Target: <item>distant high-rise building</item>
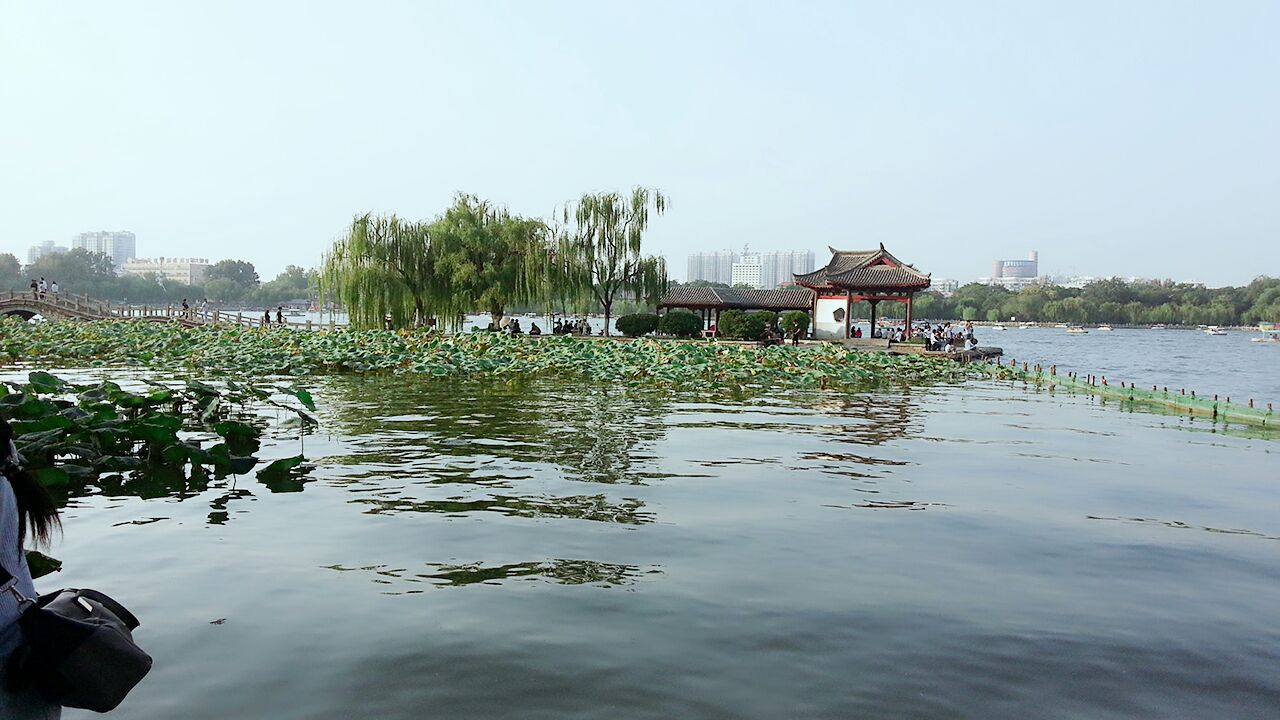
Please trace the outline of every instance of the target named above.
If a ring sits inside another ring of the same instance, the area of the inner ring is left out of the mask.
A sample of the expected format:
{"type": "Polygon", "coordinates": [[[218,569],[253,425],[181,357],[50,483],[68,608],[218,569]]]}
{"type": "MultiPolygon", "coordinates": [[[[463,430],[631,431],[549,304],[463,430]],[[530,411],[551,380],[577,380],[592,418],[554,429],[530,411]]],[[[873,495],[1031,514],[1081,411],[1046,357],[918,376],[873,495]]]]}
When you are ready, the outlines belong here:
{"type": "Polygon", "coordinates": [[[742,256],[738,262],[733,263],[731,271],[731,285],[735,286],[744,285],[758,289],[762,288],[761,278],[762,272],[761,256],[756,254],[742,256]]]}
{"type": "Polygon", "coordinates": [[[761,273],[759,286],[764,289],[770,289],[793,282],[793,274],[802,274],[812,272],[815,268],[815,255],[813,251],[779,251],[760,254],[761,273]]]}
{"type": "Polygon", "coordinates": [[[44,256],[64,253],[68,251],[67,247],[57,245],[50,241],[45,242],[32,246],[28,252],[28,264],[32,264],[44,256]]]}
{"type": "Polygon", "coordinates": [[[111,232],[107,231],[81,233],[72,239],[72,249],[78,248],[108,255],[116,268],[122,268],[125,262],[136,257],[136,238],[134,233],[126,231],[111,232]]]}
{"type": "Polygon", "coordinates": [[[811,251],[797,251],[753,252],[745,246],[741,253],[726,250],[712,253],[696,253],[688,256],[687,281],[702,280],[733,285],[744,283],[739,280],[745,276],[753,279],[748,283],[757,288],[772,288],[791,283],[793,273],[808,273],[815,269],[815,254],[811,251]],[[740,272],[746,275],[734,275],[737,266],[744,266],[740,272]]]}
{"type": "Polygon", "coordinates": [[[738,259],[737,253],[727,250],[709,253],[696,253],[688,256],[688,271],[686,277],[686,281],[700,280],[728,284],[732,284],[732,266],[738,259]]]}

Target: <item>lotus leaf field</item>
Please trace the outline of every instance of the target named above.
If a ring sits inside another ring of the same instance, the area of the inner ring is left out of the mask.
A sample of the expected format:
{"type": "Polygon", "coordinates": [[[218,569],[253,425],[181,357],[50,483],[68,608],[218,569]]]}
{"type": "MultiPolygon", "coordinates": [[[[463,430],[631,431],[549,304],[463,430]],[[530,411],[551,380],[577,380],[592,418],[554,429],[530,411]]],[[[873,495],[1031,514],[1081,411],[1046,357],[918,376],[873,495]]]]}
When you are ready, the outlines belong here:
{"type": "Polygon", "coordinates": [[[10,320],[0,322],[0,350],[4,361],[69,366],[147,367],[167,370],[190,369],[212,374],[265,376],[365,372],[414,373],[438,377],[472,377],[524,375],[573,378],[630,385],[707,386],[754,386],[828,388],[957,381],[973,376],[975,371],[946,359],[850,351],[838,345],[761,347],[700,341],[591,339],[565,336],[513,337],[479,331],[449,336],[429,332],[340,329],[321,331],[279,328],[247,328],[225,325],[186,328],[170,323],[110,322],[26,323],[10,320]]]}

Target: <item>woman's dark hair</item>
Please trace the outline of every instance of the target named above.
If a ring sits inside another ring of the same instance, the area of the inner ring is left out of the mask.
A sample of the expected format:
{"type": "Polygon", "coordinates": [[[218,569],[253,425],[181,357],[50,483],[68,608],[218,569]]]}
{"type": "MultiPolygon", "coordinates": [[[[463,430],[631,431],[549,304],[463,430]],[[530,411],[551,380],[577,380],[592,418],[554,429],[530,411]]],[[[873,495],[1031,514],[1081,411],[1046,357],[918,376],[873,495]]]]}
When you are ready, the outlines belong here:
{"type": "Polygon", "coordinates": [[[9,481],[16,500],[19,519],[19,544],[23,544],[29,529],[37,544],[47,544],[54,530],[61,527],[57,506],[45,487],[18,465],[12,451],[13,430],[7,420],[0,418],[0,471],[9,481]]]}

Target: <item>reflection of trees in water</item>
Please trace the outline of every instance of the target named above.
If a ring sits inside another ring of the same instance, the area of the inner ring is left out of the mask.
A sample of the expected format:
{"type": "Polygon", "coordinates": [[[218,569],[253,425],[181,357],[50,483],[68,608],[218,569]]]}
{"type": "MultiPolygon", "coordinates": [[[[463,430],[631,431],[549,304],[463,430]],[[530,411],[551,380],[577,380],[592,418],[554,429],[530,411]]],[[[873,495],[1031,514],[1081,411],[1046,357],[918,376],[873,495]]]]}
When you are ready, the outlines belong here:
{"type": "Polygon", "coordinates": [[[518,497],[498,495],[475,500],[450,499],[435,501],[413,500],[405,498],[359,498],[351,502],[368,506],[367,514],[420,513],[465,514],[476,512],[494,512],[512,516],[535,518],[539,517],[575,519],[636,525],[652,523],[655,519],[651,513],[643,512],[644,502],[629,498],[615,504],[603,495],[555,497],[518,497]]]}
{"type": "Polygon", "coordinates": [[[401,583],[430,585],[440,587],[458,587],[476,584],[500,584],[505,581],[538,581],[566,585],[596,584],[608,587],[636,584],[646,576],[662,574],[658,566],[643,568],[636,565],[607,563],[588,560],[553,559],[488,566],[480,562],[463,564],[427,563],[428,572],[412,573],[404,568],[391,568],[385,565],[350,567],[339,565],[327,566],[327,569],[343,572],[361,571],[374,574],[373,581],[379,584],[390,585],[401,583]]]}
{"type": "MultiPolygon", "coordinates": [[[[357,454],[332,460],[354,465],[369,464],[384,466],[386,476],[397,476],[396,469],[425,458],[500,459],[556,465],[569,479],[605,483],[643,483],[644,473],[636,471],[637,461],[644,461],[643,446],[660,440],[666,431],[662,420],[669,410],[668,391],[639,392],[613,386],[522,379],[508,382],[440,380],[400,376],[335,377],[329,388],[340,399],[327,421],[337,433],[358,438],[363,449],[357,454]]],[[[443,482],[469,481],[459,477],[457,462],[430,469],[443,482]]],[[[475,480],[482,485],[485,474],[476,473],[475,480]]],[[[407,467],[408,472],[421,474],[422,468],[407,467]]]]}

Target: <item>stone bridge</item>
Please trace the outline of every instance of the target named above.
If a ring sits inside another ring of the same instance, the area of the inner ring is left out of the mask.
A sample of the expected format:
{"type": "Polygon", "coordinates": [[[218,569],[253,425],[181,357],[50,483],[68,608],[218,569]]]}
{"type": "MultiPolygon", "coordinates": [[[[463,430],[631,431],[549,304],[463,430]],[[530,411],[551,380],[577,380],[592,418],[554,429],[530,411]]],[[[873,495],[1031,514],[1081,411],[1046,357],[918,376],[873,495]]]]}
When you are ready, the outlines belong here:
{"type": "MultiPolygon", "coordinates": [[[[38,316],[50,321],[73,320],[141,320],[176,323],[190,327],[216,323],[236,324],[248,327],[260,327],[265,325],[260,314],[226,313],[218,310],[200,311],[193,309],[183,312],[181,308],[170,305],[158,307],[122,305],[96,299],[81,294],[16,292],[0,293],[0,317],[13,316],[28,320],[38,316]]],[[[285,323],[297,328],[318,329],[326,325],[309,321],[285,323]]]]}

